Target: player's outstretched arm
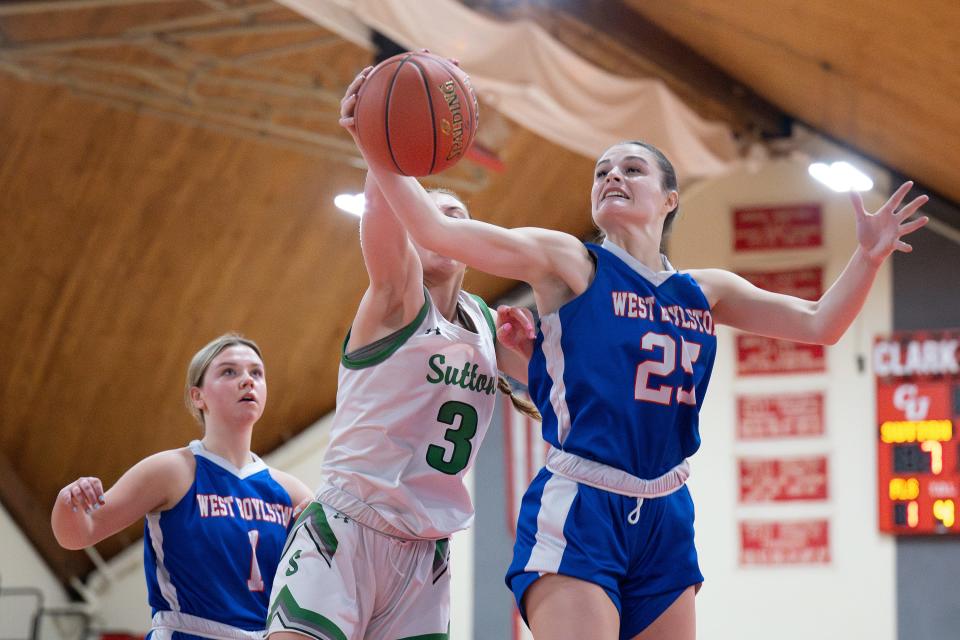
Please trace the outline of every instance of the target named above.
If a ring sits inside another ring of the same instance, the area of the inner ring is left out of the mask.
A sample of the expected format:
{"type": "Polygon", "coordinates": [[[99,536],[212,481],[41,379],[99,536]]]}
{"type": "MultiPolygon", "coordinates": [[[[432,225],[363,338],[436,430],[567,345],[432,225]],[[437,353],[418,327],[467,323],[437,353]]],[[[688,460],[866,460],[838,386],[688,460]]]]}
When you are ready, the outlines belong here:
{"type": "Polygon", "coordinates": [[[874,213],[866,212],[859,194],[853,193],[852,200],[856,217],[858,246],[843,272],[818,301],[810,301],[759,289],[739,276],[723,270],[709,269],[689,272],[701,283],[710,302],[715,322],[762,335],[808,343],[833,344],[839,340],[862,308],[877,273],[884,260],[894,251],[910,252],[913,248],[902,239],[926,224],[929,220],[926,216],[910,219],[927,200],[927,196],[919,196],[904,206],[900,206],[913,184],[907,181],[874,213]]]}
{"type": "MultiPolygon", "coordinates": [[[[361,248],[371,287],[388,295],[402,295],[406,289],[413,289],[422,293],[422,277],[419,261],[408,239],[406,230],[394,214],[375,181],[368,175],[365,181],[364,192],[365,207],[361,220],[361,248]]],[[[367,67],[358,75],[347,89],[345,98],[341,102],[341,118],[351,115],[355,107],[357,90],[372,67],[367,67]]],[[[347,129],[356,138],[355,130],[352,126],[347,129]]]]}
{"type": "Polygon", "coordinates": [[[51,525],[58,544],[67,549],[80,549],[97,543],[129,526],[148,513],[172,506],[186,492],[193,480],[193,461],[186,458],[181,451],[173,450],[155,454],[139,462],[126,472],[108,491],[104,492],[100,479],[95,477],[82,477],[67,485],[59,492],[51,514],[51,525]]]}
{"type": "Polygon", "coordinates": [[[409,240],[406,229],[396,216],[374,179],[368,174],[365,181],[364,194],[365,206],[360,225],[361,249],[371,288],[397,298],[410,291],[419,291],[422,305],[422,269],[415,251],[409,240]]]}
{"type": "MultiPolygon", "coordinates": [[[[375,181],[367,174],[364,188],[364,210],[360,224],[361,251],[369,280],[369,285],[362,298],[351,328],[351,344],[355,346],[368,344],[407,324],[416,316],[424,301],[421,264],[410,242],[405,228],[394,214],[375,181]]],[[[354,80],[348,88],[346,97],[341,101],[341,115],[352,112],[356,99],[356,90],[371,67],[367,67],[354,80]]],[[[348,129],[355,137],[355,130],[348,129]]]]}
{"type": "Polygon", "coordinates": [[[576,291],[582,291],[592,274],[592,263],[586,250],[578,239],[567,234],[551,230],[532,228],[509,229],[475,220],[450,218],[444,215],[416,179],[394,173],[377,163],[373,154],[368,154],[356,134],[354,118],[356,95],[368,71],[364,70],[351,84],[341,104],[341,125],[351,133],[366,161],[370,171],[394,212],[417,243],[428,249],[494,275],[530,282],[535,288],[557,278],[576,291]]]}

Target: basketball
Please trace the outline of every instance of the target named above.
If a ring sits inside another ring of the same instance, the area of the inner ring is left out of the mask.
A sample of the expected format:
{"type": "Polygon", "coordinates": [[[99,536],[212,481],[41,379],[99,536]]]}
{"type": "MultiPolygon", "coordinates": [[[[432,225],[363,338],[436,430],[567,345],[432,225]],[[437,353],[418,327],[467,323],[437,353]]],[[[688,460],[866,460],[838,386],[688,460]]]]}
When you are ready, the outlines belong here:
{"type": "Polygon", "coordinates": [[[462,158],[473,141],[478,125],[478,104],[468,76],[452,62],[432,53],[406,52],[387,59],[373,69],[358,92],[355,113],[356,131],[362,145],[373,160],[402,175],[421,176],[439,173],[452,166],[462,158]]]}

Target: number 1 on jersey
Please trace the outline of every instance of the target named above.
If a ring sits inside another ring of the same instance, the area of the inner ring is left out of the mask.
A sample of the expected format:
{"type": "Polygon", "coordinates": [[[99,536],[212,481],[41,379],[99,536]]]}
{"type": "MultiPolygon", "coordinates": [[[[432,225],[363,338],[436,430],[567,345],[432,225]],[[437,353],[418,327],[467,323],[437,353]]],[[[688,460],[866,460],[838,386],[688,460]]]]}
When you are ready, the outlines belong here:
{"type": "Polygon", "coordinates": [[[255,529],[248,531],[248,537],[251,545],[252,551],[251,568],[250,575],[247,582],[248,590],[256,592],[263,592],[265,587],[260,570],[256,552],[259,539],[259,531],[255,529]]]}
{"type": "MultiPolygon", "coordinates": [[[[674,338],[668,335],[648,331],[641,339],[641,350],[646,351],[654,351],[659,347],[662,351],[662,358],[647,360],[638,365],[635,383],[635,399],[663,405],[670,405],[672,401],[674,386],[661,384],[652,387],[649,379],[650,375],[669,376],[675,371],[678,353],[682,369],[689,374],[693,374],[693,364],[700,357],[701,345],[681,338],[679,348],[674,338]]],[[[677,391],[677,401],[682,404],[697,405],[695,388],[692,383],[689,388],[679,387],[677,391]]]]}

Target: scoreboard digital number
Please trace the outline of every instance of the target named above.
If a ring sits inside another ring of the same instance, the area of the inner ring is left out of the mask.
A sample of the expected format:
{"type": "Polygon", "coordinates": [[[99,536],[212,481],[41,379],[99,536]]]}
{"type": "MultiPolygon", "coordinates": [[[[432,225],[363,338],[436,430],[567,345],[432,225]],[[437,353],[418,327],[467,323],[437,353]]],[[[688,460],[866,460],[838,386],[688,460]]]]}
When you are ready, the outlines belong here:
{"type": "Polygon", "coordinates": [[[878,338],[874,344],[873,363],[877,384],[879,529],[884,532],[905,535],[938,534],[960,534],[960,435],[957,428],[960,417],[960,331],[900,333],[888,338],[878,338]]]}

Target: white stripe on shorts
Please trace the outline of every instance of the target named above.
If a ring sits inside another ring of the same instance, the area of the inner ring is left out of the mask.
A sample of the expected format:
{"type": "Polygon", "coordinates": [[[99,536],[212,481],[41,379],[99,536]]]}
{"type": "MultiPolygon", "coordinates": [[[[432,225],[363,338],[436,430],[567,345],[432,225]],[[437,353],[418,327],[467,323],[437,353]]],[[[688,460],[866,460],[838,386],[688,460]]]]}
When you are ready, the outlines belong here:
{"type": "Polygon", "coordinates": [[[570,413],[566,401],[566,392],[564,380],[565,361],[561,344],[562,330],[558,311],[541,318],[541,330],[544,336],[542,347],[547,372],[552,382],[549,399],[557,420],[557,433],[558,443],[562,446],[569,433],[571,426],[570,413]]]}
{"type": "Polygon", "coordinates": [[[557,573],[566,545],[563,529],[567,516],[578,491],[577,483],[558,475],[554,475],[546,482],[541,498],[541,504],[537,519],[536,541],[524,570],[529,572],[548,573],[557,573]]]}
{"type": "Polygon", "coordinates": [[[219,640],[262,640],[265,636],[265,630],[248,631],[223,623],[180,612],[159,611],[152,617],[153,633],[152,640],[160,640],[174,637],[173,633],[179,632],[219,640]]]}
{"type": "Polygon", "coordinates": [[[686,459],[669,471],[655,479],[642,479],[617,468],[580,457],[551,446],[547,456],[546,466],[549,471],[585,485],[621,495],[639,498],[655,498],[671,494],[681,488],[690,477],[690,464],[686,459]]]}

